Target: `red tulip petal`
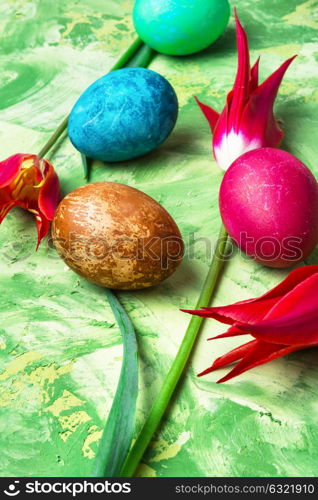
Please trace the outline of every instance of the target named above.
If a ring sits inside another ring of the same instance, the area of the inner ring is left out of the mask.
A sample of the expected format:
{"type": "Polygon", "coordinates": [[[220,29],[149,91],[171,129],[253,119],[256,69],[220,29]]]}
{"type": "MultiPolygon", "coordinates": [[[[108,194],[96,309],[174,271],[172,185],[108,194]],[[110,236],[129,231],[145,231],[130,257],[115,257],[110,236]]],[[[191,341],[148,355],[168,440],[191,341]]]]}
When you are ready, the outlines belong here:
{"type": "Polygon", "coordinates": [[[279,318],[283,316],[287,316],[291,313],[295,316],[303,316],[309,314],[313,311],[318,311],[318,272],[310,275],[300,283],[295,286],[290,292],[285,294],[270,311],[264,320],[279,318]]]}
{"type": "Polygon", "coordinates": [[[233,93],[228,124],[228,133],[233,129],[237,133],[240,129],[240,122],[242,113],[245,105],[248,100],[249,96],[250,70],[250,64],[248,42],[246,34],[239,21],[237,14],[235,9],[236,34],[238,54],[238,65],[236,77],[233,89],[233,93]]]}
{"type": "Polygon", "coordinates": [[[254,340],[249,342],[234,349],[220,357],[215,360],[211,367],[208,368],[202,372],[198,374],[199,377],[209,373],[225,366],[241,359],[245,356],[254,345],[259,341],[254,340]]]}
{"type": "Polygon", "coordinates": [[[39,193],[38,201],[38,205],[40,210],[48,220],[53,220],[56,209],[59,202],[60,196],[60,186],[58,177],[52,165],[48,161],[44,160],[40,160],[40,167],[43,172],[43,176],[45,177],[45,181],[39,193]]]}
{"type": "Polygon", "coordinates": [[[212,132],[213,133],[217,122],[219,118],[219,113],[209,106],[204,104],[198,100],[196,96],[194,98],[208,121],[212,132]]]}
{"type": "Polygon", "coordinates": [[[250,333],[256,338],[275,343],[282,343],[292,345],[313,345],[318,343],[318,272],[295,287],[292,291],[287,294],[277,303],[263,320],[257,324],[249,324],[237,325],[240,330],[250,333]]]}
{"type": "Polygon", "coordinates": [[[277,147],[280,143],[283,137],[283,132],[279,127],[275,120],[273,112],[273,106],[280,84],[287,69],[296,56],[294,56],[286,61],[270,76],[258,87],[254,91],[250,96],[249,100],[241,114],[240,129],[243,135],[250,141],[257,140],[261,143],[262,147],[277,147]]]}
{"type": "Polygon", "coordinates": [[[283,297],[308,278],[318,273],[318,265],[312,265],[298,268],[290,273],[285,280],[271,290],[260,297],[238,302],[231,305],[220,307],[205,307],[200,310],[181,310],[201,317],[212,318],[223,323],[232,325],[238,322],[254,324],[264,318],[275,305],[283,297]]]}
{"type": "Polygon", "coordinates": [[[214,340],[223,338],[227,338],[231,337],[244,335],[245,333],[241,330],[235,326],[231,326],[225,333],[223,333],[211,338],[206,339],[209,340],[214,340]]]}
{"type": "Polygon", "coordinates": [[[213,152],[215,159],[219,166],[225,170],[229,167],[229,161],[227,151],[227,134],[229,118],[230,112],[229,111],[233,93],[232,90],[228,95],[226,104],[223,110],[220,115],[219,119],[214,130],[213,138],[212,142],[213,146],[213,152]]]}
{"type": "Polygon", "coordinates": [[[277,147],[282,139],[283,134],[275,120],[273,112],[273,107],[279,86],[285,73],[293,58],[288,60],[262,84],[258,86],[259,58],[250,69],[250,61],[248,39],[235,11],[236,33],[238,57],[238,64],[236,76],[232,91],[227,95],[226,104],[220,116],[215,110],[195,99],[209,122],[213,135],[213,153],[216,161],[222,169],[227,170],[236,158],[248,151],[262,147],[277,147]]]}
{"type": "Polygon", "coordinates": [[[284,296],[288,293],[292,291],[296,286],[300,284],[308,278],[318,273],[318,265],[306,265],[298,268],[289,273],[289,274],[282,282],[259,298],[254,300],[259,300],[275,298],[279,298],[284,296]]]}
{"type": "MultiPolygon", "coordinates": [[[[31,158],[33,156],[31,155],[20,154],[16,154],[0,162],[0,188],[3,188],[8,185],[12,182],[19,172],[23,161],[25,159],[31,158]]],[[[1,191],[0,193],[0,201],[1,199],[1,191]]]]}
{"type": "Polygon", "coordinates": [[[243,358],[228,374],[217,381],[217,383],[222,383],[227,381],[255,367],[266,363],[300,349],[301,348],[307,348],[304,346],[290,346],[267,343],[267,342],[256,341],[250,349],[248,349],[246,354],[243,358]]]}
{"type": "Polygon", "coordinates": [[[213,318],[220,322],[232,325],[238,322],[244,323],[248,322],[252,323],[257,322],[263,318],[273,306],[278,299],[274,298],[266,300],[255,299],[237,303],[232,305],[220,307],[205,308],[201,311],[184,311],[203,317],[213,318]]]}
{"type": "Polygon", "coordinates": [[[17,154],[12,156],[4,161],[0,162],[0,224],[11,208],[18,206],[29,211],[35,215],[36,219],[38,235],[37,247],[44,236],[48,233],[49,227],[49,221],[53,219],[54,215],[59,199],[59,181],[53,167],[47,160],[41,159],[36,155],[22,154],[17,154]]]}
{"type": "Polygon", "coordinates": [[[50,224],[48,219],[42,214],[38,213],[40,212],[35,212],[34,214],[36,218],[36,220],[37,230],[38,236],[36,249],[37,251],[41,241],[47,234],[48,233],[50,224]]]}
{"type": "Polygon", "coordinates": [[[250,75],[249,90],[250,93],[254,91],[257,87],[258,85],[259,69],[259,65],[260,57],[259,57],[251,69],[250,75]]]}
{"type": "Polygon", "coordinates": [[[246,371],[262,364],[266,363],[300,349],[304,349],[308,346],[288,346],[281,344],[273,344],[257,340],[253,340],[234,349],[215,360],[212,366],[201,372],[198,376],[204,375],[238,361],[237,365],[226,375],[224,377],[217,381],[217,383],[222,383],[246,371]]]}
{"type": "Polygon", "coordinates": [[[1,224],[3,220],[11,209],[19,205],[19,203],[15,201],[10,201],[0,206],[0,224],[1,224]]]}

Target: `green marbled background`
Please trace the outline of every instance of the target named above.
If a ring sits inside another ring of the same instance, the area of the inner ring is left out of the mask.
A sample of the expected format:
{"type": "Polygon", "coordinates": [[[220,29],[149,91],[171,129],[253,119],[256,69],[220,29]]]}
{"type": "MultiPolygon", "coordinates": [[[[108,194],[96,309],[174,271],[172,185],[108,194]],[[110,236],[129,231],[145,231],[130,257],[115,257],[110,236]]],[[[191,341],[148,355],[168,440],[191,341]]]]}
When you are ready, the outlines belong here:
{"type": "MultiPolygon", "coordinates": [[[[36,231],[33,216],[14,209],[2,224],[0,232],[0,467],[1,475],[50,476],[89,475],[99,438],[112,401],[121,365],[122,352],[119,333],[102,290],[84,281],[68,269],[46,242],[34,253],[36,231]]],[[[208,337],[223,329],[211,319],[205,326],[183,383],[138,473],[143,476],[310,476],[318,473],[318,350],[300,352],[253,370],[224,385],[214,384],[220,373],[197,379],[196,373],[210,364],[214,358],[238,343],[235,339],[206,343],[208,337]]],[[[200,238],[215,240],[219,226],[217,199],[221,173],[212,159],[210,129],[193,101],[194,93],[220,110],[233,81],[236,68],[235,34],[232,18],[227,33],[215,46],[199,55],[180,58],[157,56],[150,67],[166,76],[175,87],[180,101],[180,115],[175,131],[159,150],[141,159],[116,165],[94,164],[92,181],[108,180],[124,182],[145,191],[163,204],[177,220],[187,244],[188,256],[173,277],[155,289],[119,295],[136,325],[139,340],[141,389],[138,405],[138,426],[143,422],[181,341],[189,318],[177,309],[195,305],[210,259],[200,238]]],[[[131,19],[132,0],[56,0],[4,0],[0,7],[0,157],[4,158],[16,152],[37,152],[86,86],[107,71],[134,37],[131,19]]],[[[318,0],[238,0],[236,4],[242,21],[248,31],[253,60],[261,54],[261,77],[267,76],[286,58],[297,52],[299,56],[288,71],[277,101],[277,114],[285,123],[286,135],[284,147],[298,156],[318,175],[318,143],[316,135],[318,110],[317,69],[318,0]]],[[[284,277],[286,272],[266,269],[237,254],[228,265],[215,302],[223,304],[261,294],[284,277]]],[[[66,138],[52,158],[61,180],[64,193],[84,183],[80,158],[66,138]]],[[[318,263],[318,252],[309,261],[318,263]]]]}

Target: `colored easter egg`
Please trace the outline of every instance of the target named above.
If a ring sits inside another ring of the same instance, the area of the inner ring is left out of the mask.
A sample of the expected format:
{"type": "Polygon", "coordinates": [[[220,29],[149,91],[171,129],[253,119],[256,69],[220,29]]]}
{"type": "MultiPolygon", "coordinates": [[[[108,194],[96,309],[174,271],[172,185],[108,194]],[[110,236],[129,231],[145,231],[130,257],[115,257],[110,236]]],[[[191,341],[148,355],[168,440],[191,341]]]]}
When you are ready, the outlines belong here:
{"type": "Polygon", "coordinates": [[[183,257],[184,245],[180,232],[174,220],[164,208],[152,198],[141,191],[120,183],[100,182],[88,184],[72,191],[61,201],[54,218],[52,228],[53,241],[57,251],[69,267],[85,278],[101,286],[117,289],[140,289],[155,285],[170,276],[177,268],[183,257]]]}
{"type": "Polygon", "coordinates": [[[133,19],[136,30],[142,40],[155,50],[164,54],[175,55],[185,55],[197,52],[206,48],[219,38],[224,31],[228,23],[230,15],[230,8],[228,0],[136,0],[133,12],[133,19]]]}
{"type": "Polygon", "coordinates": [[[234,161],[223,177],[220,192],[220,209],[223,222],[229,234],[241,249],[257,261],[267,266],[280,268],[289,267],[298,263],[308,257],[318,243],[318,184],[312,173],[303,163],[288,152],[272,148],[261,148],[247,152],[234,161]]]}
{"type": "Polygon", "coordinates": [[[178,111],[178,101],[174,90],[170,84],[163,76],[149,69],[130,67],[111,72],[96,81],[86,89],[75,104],[69,117],[68,128],[69,137],[75,148],[90,158],[110,162],[124,161],[144,155],[157,147],[169,136],[176,122],[178,111]]]}

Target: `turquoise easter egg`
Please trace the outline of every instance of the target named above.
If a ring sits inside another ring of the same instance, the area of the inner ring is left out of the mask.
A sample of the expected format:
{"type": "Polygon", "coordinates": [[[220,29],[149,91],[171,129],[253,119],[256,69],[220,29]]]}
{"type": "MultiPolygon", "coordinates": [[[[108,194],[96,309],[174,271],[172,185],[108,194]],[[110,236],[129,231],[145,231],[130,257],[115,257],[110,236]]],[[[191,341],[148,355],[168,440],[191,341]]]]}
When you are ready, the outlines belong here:
{"type": "Polygon", "coordinates": [[[164,77],[149,69],[131,67],[114,71],[100,78],[87,88],[75,104],[70,114],[68,125],[68,131],[70,139],[76,149],[90,158],[110,162],[122,161],[138,157],[151,151],[157,147],[169,136],[176,122],[178,111],[178,102],[174,89],[164,77]]]}
{"type": "Polygon", "coordinates": [[[228,23],[230,15],[230,8],[228,0],[136,0],[134,5],[133,14],[133,19],[135,28],[141,39],[151,47],[161,53],[171,55],[185,55],[197,52],[206,48],[214,42],[224,31],[228,23]]]}

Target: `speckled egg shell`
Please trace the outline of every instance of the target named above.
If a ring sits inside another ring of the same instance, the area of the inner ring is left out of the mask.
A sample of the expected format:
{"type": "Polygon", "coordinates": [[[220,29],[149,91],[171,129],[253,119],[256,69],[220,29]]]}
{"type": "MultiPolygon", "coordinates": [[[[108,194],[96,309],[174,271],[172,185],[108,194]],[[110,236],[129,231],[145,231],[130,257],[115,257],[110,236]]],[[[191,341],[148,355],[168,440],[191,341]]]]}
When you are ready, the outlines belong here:
{"type": "Polygon", "coordinates": [[[166,210],[152,198],[138,190],[119,183],[103,182],[85,185],[71,192],[63,199],[58,208],[52,226],[52,234],[55,247],[68,266],[82,276],[99,285],[116,289],[139,289],[156,285],[173,273],[182,260],[184,248],[182,238],[175,222],[166,210]]]}
{"type": "Polygon", "coordinates": [[[230,14],[229,0],[136,0],[133,12],[133,19],[135,28],[141,39],[154,49],[162,53],[172,55],[184,55],[194,53],[203,50],[213,43],[224,31],[228,23],[230,14]]]}
{"type": "Polygon", "coordinates": [[[68,131],[70,139],[76,149],[87,156],[101,161],[114,162],[128,160],[145,154],[156,148],[169,136],[176,122],[178,111],[178,102],[174,90],[168,81],[161,75],[151,70],[142,68],[125,68],[110,73],[97,80],[85,90],[72,109],[68,124],[68,131]]]}

